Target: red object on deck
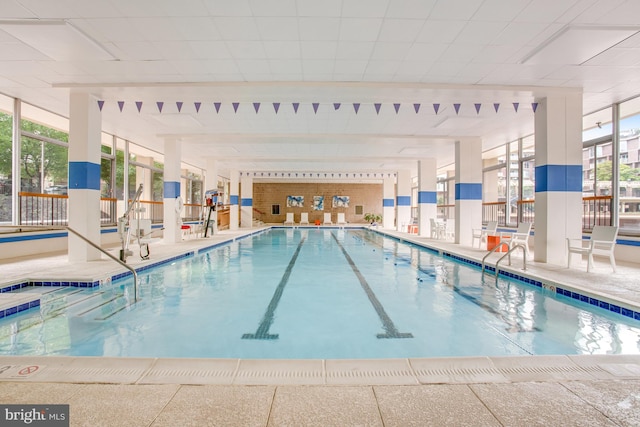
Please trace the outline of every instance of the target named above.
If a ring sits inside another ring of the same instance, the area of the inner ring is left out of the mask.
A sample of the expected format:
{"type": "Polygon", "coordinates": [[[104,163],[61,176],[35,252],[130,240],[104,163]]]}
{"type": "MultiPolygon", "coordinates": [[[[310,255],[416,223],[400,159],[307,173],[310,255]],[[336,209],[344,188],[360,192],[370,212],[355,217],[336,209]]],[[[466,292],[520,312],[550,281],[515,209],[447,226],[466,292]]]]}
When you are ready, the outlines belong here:
{"type": "MultiPolygon", "coordinates": [[[[495,247],[497,246],[500,241],[500,236],[487,236],[487,250],[491,250],[495,247]]],[[[501,245],[501,247],[500,248],[495,251],[497,252],[507,252],[508,248],[508,245],[501,245]]]]}

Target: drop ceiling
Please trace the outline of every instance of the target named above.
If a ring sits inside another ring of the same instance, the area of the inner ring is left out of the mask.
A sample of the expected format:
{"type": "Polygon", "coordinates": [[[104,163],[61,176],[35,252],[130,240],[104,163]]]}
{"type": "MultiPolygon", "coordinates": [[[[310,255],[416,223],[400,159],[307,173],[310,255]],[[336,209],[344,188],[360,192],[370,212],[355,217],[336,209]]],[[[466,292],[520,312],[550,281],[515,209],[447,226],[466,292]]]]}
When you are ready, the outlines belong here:
{"type": "Polygon", "coordinates": [[[100,101],[103,129],[160,153],[167,138],[181,141],[183,162],[204,169],[207,158],[217,158],[221,174],[231,171],[332,172],[350,173],[416,170],[417,159],[433,157],[440,168],[453,162],[455,141],[469,139],[483,145],[484,150],[533,133],[536,101],[548,95],[582,93],[585,114],[640,94],[640,3],[636,0],[329,0],[320,2],[307,0],[57,0],[4,0],[0,18],[0,92],[68,117],[70,91],[87,91],[100,101]]]}

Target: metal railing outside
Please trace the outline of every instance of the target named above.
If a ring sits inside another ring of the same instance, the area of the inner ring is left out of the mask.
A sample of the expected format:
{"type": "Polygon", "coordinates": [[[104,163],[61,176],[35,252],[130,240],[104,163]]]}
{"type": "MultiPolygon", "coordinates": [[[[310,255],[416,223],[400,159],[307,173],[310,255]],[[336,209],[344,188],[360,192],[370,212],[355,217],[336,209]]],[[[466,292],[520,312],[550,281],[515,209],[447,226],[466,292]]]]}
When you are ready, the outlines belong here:
{"type": "MultiPolygon", "coordinates": [[[[19,225],[68,225],[68,195],[45,194],[41,193],[19,192],[19,225]]],[[[117,199],[113,198],[100,198],[100,221],[103,226],[115,225],[117,220],[117,199]]]]}

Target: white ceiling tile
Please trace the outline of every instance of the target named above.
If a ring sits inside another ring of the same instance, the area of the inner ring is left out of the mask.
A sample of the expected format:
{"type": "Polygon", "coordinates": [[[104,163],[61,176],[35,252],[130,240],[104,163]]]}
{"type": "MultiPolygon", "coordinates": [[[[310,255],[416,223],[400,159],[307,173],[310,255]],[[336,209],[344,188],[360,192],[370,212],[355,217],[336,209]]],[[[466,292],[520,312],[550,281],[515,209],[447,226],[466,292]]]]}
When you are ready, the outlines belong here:
{"type": "Polygon", "coordinates": [[[422,43],[413,43],[404,58],[404,59],[410,61],[418,61],[428,59],[426,60],[434,61],[442,55],[444,51],[448,48],[448,44],[422,43]]]}
{"type": "Polygon", "coordinates": [[[628,0],[607,13],[602,15],[598,22],[601,24],[614,24],[619,25],[623,24],[634,25],[638,25],[640,14],[640,2],[633,0],[628,0]]]}
{"type": "Polygon", "coordinates": [[[362,59],[368,59],[370,58],[375,45],[375,42],[361,42],[339,41],[337,45],[336,55],[336,59],[353,59],[357,60],[362,59]]]}
{"type": "Polygon", "coordinates": [[[129,42],[105,43],[105,48],[115,55],[119,60],[154,60],[164,58],[163,54],[161,52],[162,48],[162,44],[160,44],[160,48],[156,48],[156,44],[145,41],[133,41],[129,42]]]}
{"type": "Polygon", "coordinates": [[[301,43],[297,41],[264,41],[263,44],[267,58],[274,59],[294,59],[301,58],[301,43]]]}
{"type": "Polygon", "coordinates": [[[389,4],[386,16],[388,18],[424,19],[426,19],[430,14],[437,0],[392,0],[389,4]]]}
{"type": "Polygon", "coordinates": [[[512,23],[506,26],[494,39],[490,44],[497,45],[519,45],[528,44],[546,29],[546,24],[536,23],[530,23],[520,22],[518,23],[512,23]]]}
{"type": "Polygon", "coordinates": [[[302,62],[299,60],[269,60],[270,69],[273,74],[302,74],[302,62]]]}
{"type": "Polygon", "coordinates": [[[325,0],[321,1],[311,0],[296,0],[298,16],[315,17],[337,17],[341,16],[342,6],[342,0],[325,0]]]}
{"type": "Polygon", "coordinates": [[[381,42],[376,43],[372,54],[370,59],[379,60],[401,60],[405,58],[412,46],[410,43],[403,43],[381,42]]]}
{"type": "Polygon", "coordinates": [[[315,75],[320,74],[327,75],[333,73],[334,67],[334,61],[330,60],[306,60],[302,63],[303,71],[304,75],[315,75]]]}
{"type": "Polygon", "coordinates": [[[464,45],[460,44],[453,45],[449,45],[448,47],[439,58],[440,61],[469,62],[475,55],[478,49],[478,46],[469,44],[464,45]]]}
{"type": "Polygon", "coordinates": [[[304,72],[303,76],[303,80],[307,82],[328,81],[332,81],[333,77],[333,76],[332,72],[327,74],[328,73],[310,73],[304,72]]]}
{"type": "Polygon", "coordinates": [[[231,55],[226,44],[233,42],[215,41],[192,41],[188,43],[196,58],[201,59],[220,59],[231,58],[231,55]]]}
{"type": "Polygon", "coordinates": [[[260,40],[260,35],[254,19],[251,17],[216,17],[214,20],[216,26],[225,40],[260,40]]]}
{"type": "Polygon", "coordinates": [[[342,5],[342,17],[371,17],[380,18],[384,17],[390,2],[389,0],[367,0],[365,4],[360,0],[343,0],[342,5]]]}
{"type": "Polygon", "coordinates": [[[454,1],[438,1],[432,11],[429,17],[430,19],[439,20],[469,20],[477,11],[484,1],[485,0],[464,0],[464,2],[454,1]]]}
{"type": "MultiPolygon", "coordinates": [[[[15,1],[5,1],[0,8],[0,18],[5,19],[29,19],[38,18],[37,14],[15,1]]],[[[49,7],[53,6],[53,2],[49,2],[44,6],[49,7]]]]}
{"type": "Polygon", "coordinates": [[[259,17],[254,19],[262,40],[296,40],[299,35],[297,18],[293,17],[259,17]]]}
{"type": "Polygon", "coordinates": [[[453,42],[464,27],[466,23],[465,21],[441,21],[427,20],[420,32],[416,40],[417,42],[432,43],[438,42],[439,43],[449,43],[453,42]]]}
{"type": "Polygon", "coordinates": [[[227,41],[226,44],[233,57],[237,59],[262,59],[266,58],[266,56],[262,42],[256,41],[227,41]]]}
{"type": "Polygon", "coordinates": [[[411,42],[416,41],[422,30],[425,24],[423,20],[411,19],[385,19],[380,32],[379,41],[398,42],[411,42]]]}
{"type": "Polygon", "coordinates": [[[128,19],[121,19],[107,18],[105,19],[74,20],[73,23],[85,33],[100,42],[138,41],[149,40],[149,38],[144,36],[137,26],[133,22],[128,19]]]}
{"type": "Polygon", "coordinates": [[[438,61],[431,66],[428,71],[428,75],[432,76],[441,77],[450,77],[456,75],[467,66],[467,62],[450,62],[438,61]]]}
{"type": "Polygon", "coordinates": [[[231,1],[223,0],[203,0],[205,5],[212,16],[220,17],[243,16],[247,17],[252,15],[252,11],[250,6],[248,0],[235,0],[231,1]]]}
{"type": "Polygon", "coordinates": [[[513,20],[519,22],[553,22],[557,20],[573,5],[574,1],[542,0],[537,0],[531,3],[513,20]]]}
{"type": "Polygon", "coordinates": [[[383,20],[376,18],[343,18],[341,21],[339,39],[346,41],[377,41],[381,28],[383,20]]]}
{"type": "Polygon", "coordinates": [[[239,73],[239,70],[235,60],[204,60],[202,62],[205,70],[211,73],[218,75],[230,75],[235,73],[239,73]]]}
{"type": "Polygon", "coordinates": [[[189,59],[194,58],[195,54],[191,47],[190,42],[176,41],[165,41],[161,43],[153,43],[156,47],[161,53],[164,59],[170,60],[185,59],[189,59]]]}
{"type": "MultiPolygon", "coordinates": [[[[156,1],[152,1],[151,7],[159,8],[165,16],[176,17],[180,16],[189,17],[193,17],[207,15],[208,10],[202,0],[183,0],[177,1],[169,0],[165,0],[160,2],[156,1]]],[[[85,3],[83,0],[77,3],[85,3]]]]}
{"type": "Polygon", "coordinates": [[[299,22],[300,40],[304,41],[309,40],[313,41],[318,40],[337,40],[340,32],[340,18],[308,17],[300,17],[299,22]]]}
{"type": "Polygon", "coordinates": [[[303,59],[333,59],[336,57],[337,47],[337,42],[321,41],[305,41],[301,43],[301,47],[302,55],[303,59]]]}
{"type": "Polygon", "coordinates": [[[400,61],[387,61],[373,60],[369,62],[365,71],[367,75],[394,75],[400,67],[401,63],[400,61]]]}
{"type": "Polygon", "coordinates": [[[169,41],[180,40],[180,34],[175,26],[174,26],[171,18],[161,17],[154,17],[150,18],[144,17],[137,17],[133,18],[130,18],[130,25],[134,26],[140,34],[144,36],[146,40],[163,41],[169,41]]]}
{"type": "Polygon", "coordinates": [[[417,75],[421,76],[425,74],[432,66],[432,62],[428,60],[422,61],[402,61],[399,66],[396,75],[417,75]]]}
{"type": "Polygon", "coordinates": [[[357,60],[336,60],[334,68],[334,74],[359,74],[361,77],[364,72],[369,61],[357,60]]]}
{"type": "Polygon", "coordinates": [[[471,21],[473,22],[468,22],[458,35],[455,41],[458,43],[465,43],[479,45],[488,44],[492,43],[505,28],[506,24],[497,22],[479,21],[471,21]]]}
{"type": "Polygon", "coordinates": [[[473,16],[473,20],[500,22],[508,22],[516,18],[531,1],[532,0],[511,0],[507,1],[501,0],[485,0],[473,16]]]}
{"type": "Polygon", "coordinates": [[[38,60],[44,60],[49,59],[47,56],[35,49],[21,42],[17,41],[7,42],[0,42],[0,50],[3,60],[19,61],[38,60]]]}
{"type": "Polygon", "coordinates": [[[172,23],[181,39],[197,41],[206,40],[221,40],[222,36],[216,27],[212,18],[208,17],[182,17],[180,18],[173,18],[172,23]]]}
{"type": "Polygon", "coordinates": [[[271,16],[290,17],[294,17],[297,15],[296,6],[296,0],[249,0],[249,1],[253,16],[271,16]]]}

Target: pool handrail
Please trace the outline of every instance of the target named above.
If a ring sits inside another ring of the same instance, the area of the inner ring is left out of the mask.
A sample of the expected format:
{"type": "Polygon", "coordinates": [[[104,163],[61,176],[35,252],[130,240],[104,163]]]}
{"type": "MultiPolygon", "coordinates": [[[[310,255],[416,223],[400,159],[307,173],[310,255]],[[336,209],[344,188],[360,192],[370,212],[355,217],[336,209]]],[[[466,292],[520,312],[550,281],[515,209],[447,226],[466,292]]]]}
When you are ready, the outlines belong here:
{"type": "Polygon", "coordinates": [[[507,253],[497,260],[495,267],[495,275],[497,279],[499,268],[498,270],[499,264],[504,258],[508,256],[509,258],[509,265],[511,265],[511,252],[512,252],[518,248],[521,248],[523,251],[523,270],[527,271],[526,270],[527,268],[526,261],[526,248],[524,244],[519,243],[510,248],[507,253]]]}
{"type": "MultiPolygon", "coordinates": [[[[138,297],[137,286],[138,280],[137,273],[135,269],[125,263],[102,248],[80,233],[69,226],[64,225],[62,226],[54,226],[56,225],[48,226],[31,225],[29,226],[20,226],[19,229],[25,229],[27,228],[32,229],[55,230],[66,230],[70,232],[75,235],[113,260],[130,271],[132,273],[134,281],[134,302],[138,302],[138,297]]],[[[16,228],[16,226],[11,226],[12,228],[16,228]]]]}
{"type": "MultiPolygon", "coordinates": [[[[497,245],[490,250],[489,250],[487,254],[483,257],[482,262],[482,271],[483,275],[486,267],[485,262],[486,258],[499,249],[502,245],[506,245],[509,249],[509,245],[506,241],[500,240],[497,245]]],[[[496,272],[497,270],[497,263],[496,265],[496,272]]]]}

